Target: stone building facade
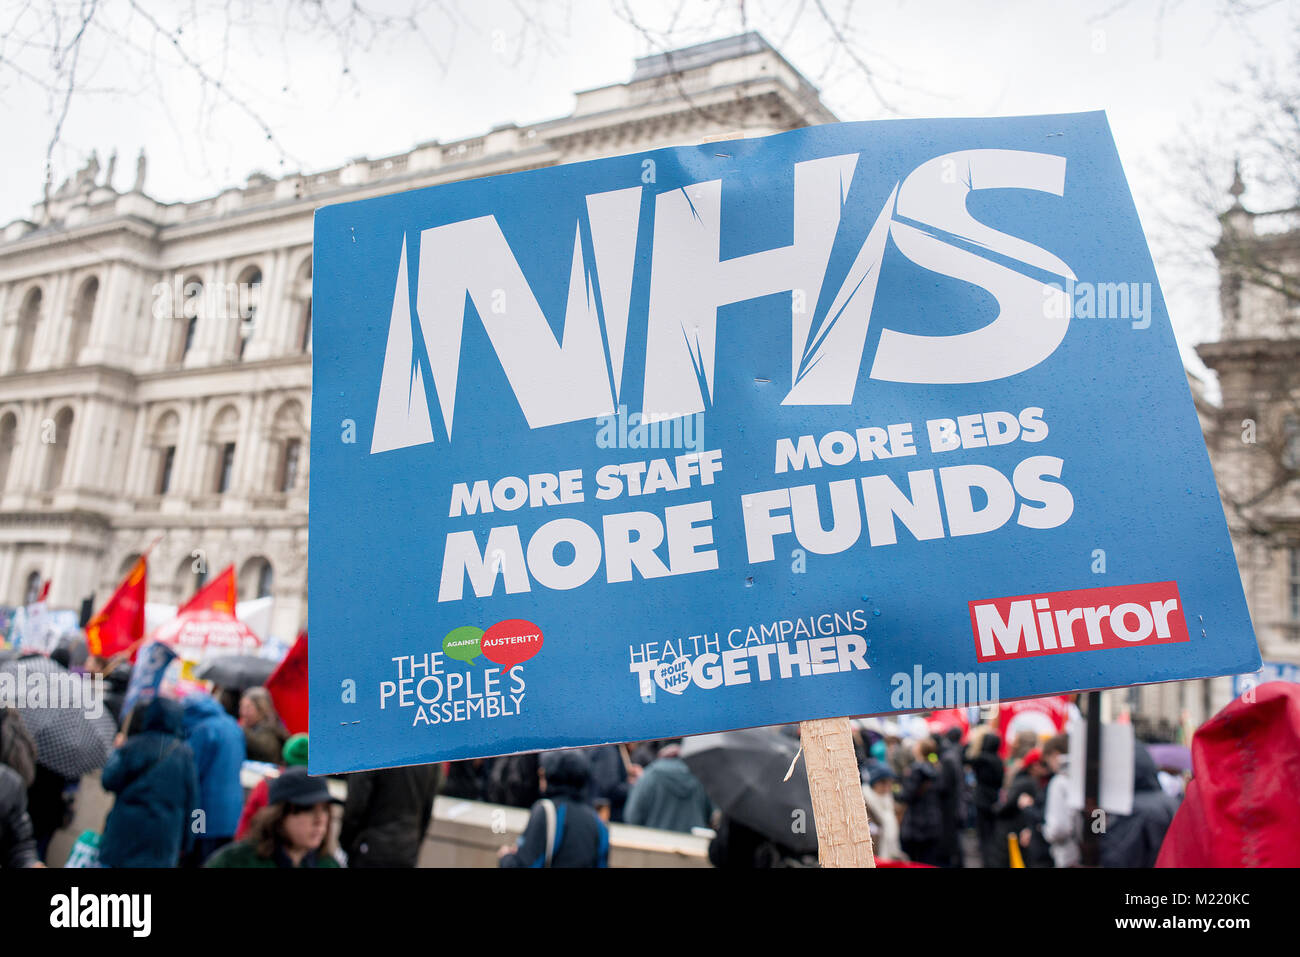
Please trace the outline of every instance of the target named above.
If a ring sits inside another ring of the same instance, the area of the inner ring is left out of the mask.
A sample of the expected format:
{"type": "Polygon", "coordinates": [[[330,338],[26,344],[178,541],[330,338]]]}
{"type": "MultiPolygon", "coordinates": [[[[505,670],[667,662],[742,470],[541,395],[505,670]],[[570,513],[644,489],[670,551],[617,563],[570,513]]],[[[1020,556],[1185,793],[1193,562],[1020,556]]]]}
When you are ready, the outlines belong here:
{"type": "Polygon", "coordinates": [[[306,618],[311,349],[311,252],[313,213],[317,207],[458,180],[682,144],[725,133],[757,136],[835,120],[806,79],[755,33],[638,59],[630,81],[578,93],[571,116],[525,126],[506,124],[478,137],[447,143],[431,141],[394,156],[355,160],[340,168],[276,179],[253,174],[245,185],[197,202],[165,204],[148,196],[142,157],[129,192],[100,177],[97,158],[0,234],[0,603],[28,601],[43,579],[52,579],[51,607],[76,608],[92,591],[99,605],[139,555],[149,548],[149,600],[184,601],[204,577],[233,562],[239,576],[239,599],[273,596],[272,634],[289,640],[306,618]]]}
{"type": "Polygon", "coordinates": [[[1300,208],[1258,213],[1247,211],[1239,201],[1244,188],[1238,175],[1232,187],[1233,204],[1222,217],[1223,236],[1214,250],[1220,266],[1221,339],[1200,346],[1197,353],[1218,375],[1222,398],[1206,434],[1263,660],[1295,670],[1300,664],[1300,208]]]}

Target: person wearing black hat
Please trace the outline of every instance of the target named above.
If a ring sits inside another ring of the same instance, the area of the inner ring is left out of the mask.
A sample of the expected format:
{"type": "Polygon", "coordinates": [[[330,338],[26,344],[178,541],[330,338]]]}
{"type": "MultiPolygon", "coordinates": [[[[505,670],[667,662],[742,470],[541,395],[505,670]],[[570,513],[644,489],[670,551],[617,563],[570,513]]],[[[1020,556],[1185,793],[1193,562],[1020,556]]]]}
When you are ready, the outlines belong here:
{"type": "Polygon", "coordinates": [[[309,777],[305,767],[288,767],[270,784],[268,790],[269,805],[253,816],[246,839],[228,845],[212,856],[203,866],[218,868],[315,868],[340,867],[332,852],[331,841],[332,805],[342,803],[330,795],[324,780],[309,777]]]}

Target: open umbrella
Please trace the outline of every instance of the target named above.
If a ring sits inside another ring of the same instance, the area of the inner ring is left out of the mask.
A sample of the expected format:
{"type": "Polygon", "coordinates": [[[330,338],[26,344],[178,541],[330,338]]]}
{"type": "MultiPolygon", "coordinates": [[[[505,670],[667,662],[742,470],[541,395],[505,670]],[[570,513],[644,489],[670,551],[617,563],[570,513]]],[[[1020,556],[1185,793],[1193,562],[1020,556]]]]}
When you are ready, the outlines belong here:
{"type": "Polygon", "coordinates": [[[276,661],[245,654],[233,654],[215,658],[202,665],[196,670],[195,675],[199,679],[209,681],[221,687],[242,691],[252,687],[263,685],[274,671],[277,665],[276,661]]]}
{"type": "Polygon", "coordinates": [[[801,854],[815,854],[819,850],[812,816],[810,789],[805,771],[797,769],[788,782],[783,780],[799,748],[799,740],[771,727],[687,737],[683,743],[681,757],[703,786],[711,801],[727,815],[791,851],[801,854]],[[804,827],[794,827],[795,823],[802,820],[804,827]]]}
{"type": "Polygon", "coordinates": [[[67,779],[74,779],[104,766],[109,756],[117,726],[90,676],[72,673],[40,654],[0,662],[0,673],[22,683],[23,693],[20,703],[25,699],[29,703],[17,709],[36,746],[36,762],[67,779]],[[38,706],[31,701],[38,688],[43,696],[38,706]]]}
{"type": "Polygon", "coordinates": [[[256,654],[262,644],[261,640],[249,627],[227,612],[203,609],[182,613],[156,629],[149,638],[171,646],[183,660],[205,661],[225,655],[256,654]]]}
{"type": "Polygon", "coordinates": [[[1146,746],[1158,769],[1162,770],[1182,772],[1192,770],[1192,758],[1191,749],[1183,745],[1177,744],[1151,744],[1146,746]]]}

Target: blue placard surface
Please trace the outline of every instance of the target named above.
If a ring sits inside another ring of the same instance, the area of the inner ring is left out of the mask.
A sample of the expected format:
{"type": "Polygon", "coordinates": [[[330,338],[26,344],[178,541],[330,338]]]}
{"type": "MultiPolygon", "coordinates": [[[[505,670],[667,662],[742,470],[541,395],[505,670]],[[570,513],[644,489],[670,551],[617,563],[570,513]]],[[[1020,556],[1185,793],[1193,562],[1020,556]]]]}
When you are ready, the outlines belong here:
{"type": "Polygon", "coordinates": [[[966,706],[982,701],[1256,671],[1260,661],[1215,481],[1155,271],[1104,112],[1052,116],[845,123],[458,182],[319,209],[315,224],[309,575],[311,772],[326,773],[681,735],[826,717],[966,706]]]}

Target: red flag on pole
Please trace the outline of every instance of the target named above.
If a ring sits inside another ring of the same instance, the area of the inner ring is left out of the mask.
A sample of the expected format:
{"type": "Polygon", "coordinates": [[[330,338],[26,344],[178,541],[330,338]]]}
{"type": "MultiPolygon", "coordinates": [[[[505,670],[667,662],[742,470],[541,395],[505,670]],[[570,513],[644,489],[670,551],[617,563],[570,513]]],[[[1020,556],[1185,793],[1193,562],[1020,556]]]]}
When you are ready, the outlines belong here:
{"type": "Polygon", "coordinates": [[[45,602],[47,600],[50,588],[52,583],[52,579],[47,579],[44,583],[37,599],[37,603],[45,602]]]}
{"type": "Polygon", "coordinates": [[[183,605],[177,611],[178,616],[190,611],[218,611],[234,616],[236,609],[236,583],[233,564],[228,566],[210,582],[202,587],[183,605]]]}
{"type": "Polygon", "coordinates": [[[100,657],[108,657],[127,648],[143,637],[145,624],[146,574],[146,560],[142,555],[109,600],[87,624],[85,630],[90,653],[100,657]]]}
{"type": "Polygon", "coordinates": [[[292,734],[308,731],[308,676],[307,631],[302,631],[284,659],[264,684],[286,729],[292,734]]]}

